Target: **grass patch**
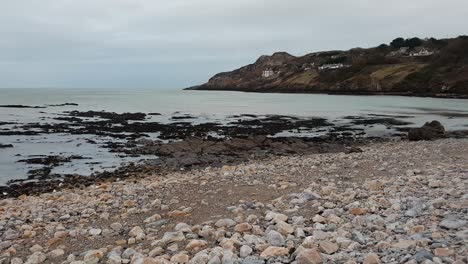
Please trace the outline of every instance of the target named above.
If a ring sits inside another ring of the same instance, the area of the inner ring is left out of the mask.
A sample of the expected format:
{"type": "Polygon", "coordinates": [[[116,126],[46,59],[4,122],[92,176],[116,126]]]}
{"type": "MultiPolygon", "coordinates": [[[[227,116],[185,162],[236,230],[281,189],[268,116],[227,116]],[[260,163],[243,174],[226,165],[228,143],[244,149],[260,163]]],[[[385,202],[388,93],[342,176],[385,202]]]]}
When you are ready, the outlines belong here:
{"type": "Polygon", "coordinates": [[[288,83],[297,84],[308,84],[313,83],[318,76],[318,72],[315,70],[308,70],[287,80],[288,83]]]}

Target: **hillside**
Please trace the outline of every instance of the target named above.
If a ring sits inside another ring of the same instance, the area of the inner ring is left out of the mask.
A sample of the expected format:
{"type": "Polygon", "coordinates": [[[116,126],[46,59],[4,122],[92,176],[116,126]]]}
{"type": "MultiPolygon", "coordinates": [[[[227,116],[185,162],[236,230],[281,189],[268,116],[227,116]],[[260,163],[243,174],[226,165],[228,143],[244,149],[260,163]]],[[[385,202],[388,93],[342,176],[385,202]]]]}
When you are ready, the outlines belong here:
{"type": "Polygon", "coordinates": [[[207,83],[186,89],[193,90],[224,90],[256,92],[315,93],[346,94],[384,94],[468,98],[468,37],[462,36],[456,38],[439,40],[434,38],[422,40],[415,38],[405,40],[401,38],[393,40],[390,45],[384,44],[377,47],[368,49],[356,48],[346,51],[332,51],[311,53],[301,57],[296,57],[284,52],[279,52],[269,56],[262,56],[254,63],[229,72],[219,73],[212,77],[207,83]]]}

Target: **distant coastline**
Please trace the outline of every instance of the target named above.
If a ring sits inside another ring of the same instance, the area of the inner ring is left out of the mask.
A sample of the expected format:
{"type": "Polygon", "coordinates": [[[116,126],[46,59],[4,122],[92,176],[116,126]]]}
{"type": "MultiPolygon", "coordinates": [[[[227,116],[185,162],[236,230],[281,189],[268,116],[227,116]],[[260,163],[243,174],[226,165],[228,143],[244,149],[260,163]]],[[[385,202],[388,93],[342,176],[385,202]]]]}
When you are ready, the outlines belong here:
{"type": "Polygon", "coordinates": [[[468,37],[461,36],[453,39],[420,39],[416,38],[406,39],[398,38],[392,41],[389,45],[385,44],[369,49],[356,48],[346,51],[331,51],[311,53],[298,58],[285,52],[277,52],[270,56],[262,56],[254,63],[232,71],[217,74],[204,84],[187,88],[185,90],[239,91],[244,92],[273,93],[305,93],[347,95],[386,95],[449,98],[468,99],[468,37]]]}
{"type": "Polygon", "coordinates": [[[210,89],[205,89],[199,86],[196,86],[187,88],[183,90],[192,91],[216,91],[220,92],[225,91],[235,92],[256,93],[265,93],[288,94],[311,94],[334,95],[359,96],[398,96],[413,97],[430,98],[453,99],[468,99],[468,95],[460,94],[443,94],[419,93],[417,94],[409,92],[391,93],[393,92],[386,93],[380,92],[358,91],[346,92],[348,91],[336,92],[324,92],[320,91],[300,90],[295,89],[281,88],[270,90],[243,89],[226,88],[210,89]]]}

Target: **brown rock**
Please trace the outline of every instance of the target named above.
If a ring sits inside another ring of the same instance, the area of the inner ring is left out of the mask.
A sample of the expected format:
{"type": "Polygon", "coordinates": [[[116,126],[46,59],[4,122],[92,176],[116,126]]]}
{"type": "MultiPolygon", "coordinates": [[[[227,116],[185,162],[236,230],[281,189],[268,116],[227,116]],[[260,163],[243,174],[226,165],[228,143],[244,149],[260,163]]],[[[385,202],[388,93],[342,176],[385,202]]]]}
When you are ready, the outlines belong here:
{"type": "Polygon", "coordinates": [[[317,250],[313,249],[304,249],[300,251],[301,252],[297,255],[296,260],[297,264],[319,264],[323,262],[323,259],[321,255],[317,250]]]}
{"type": "Polygon", "coordinates": [[[263,258],[267,259],[273,257],[277,257],[284,256],[289,254],[289,250],[287,248],[281,247],[270,246],[264,250],[261,254],[260,256],[263,258]]]}
{"type": "Polygon", "coordinates": [[[199,251],[201,249],[206,247],[207,246],[207,242],[203,240],[191,240],[187,245],[185,248],[186,250],[191,251],[199,251]]]}
{"type": "Polygon", "coordinates": [[[172,211],[167,214],[169,216],[167,217],[173,218],[184,217],[188,215],[189,215],[189,213],[178,210],[173,210],[175,211],[172,211]]]}
{"type": "Polygon", "coordinates": [[[352,208],[348,211],[352,214],[355,215],[363,215],[367,213],[367,210],[363,208],[352,208]]]}
{"type": "Polygon", "coordinates": [[[382,182],[375,180],[370,182],[369,181],[368,186],[367,184],[369,190],[374,191],[379,191],[383,189],[384,188],[384,184],[382,182]]]}
{"type": "Polygon", "coordinates": [[[237,233],[238,232],[242,233],[250,231],[252,228],[252,226],[250,224],[246,223],[242,223],[237,225],[236,225],[234,229],[237,233]]]}
{"type": "Polygon", "coordinates": [[[432,121],[432,122],[424,124],[421,128],[413,128],[408,131],[408,138],[410,141],[429,140],[433,140],[439,138],[444,137],[445,133],[445,129],[440,122],[436,121],[432,121]]]}
{"type": "Polygon", "coordinates": [[[327,241],[324,241],[319,243],[319,247],[321,250],[323,252],[330,255],[331,254],[335,253],[339,249],[338,245],[335,244],[331,242],[327,241]]]}
{"type": "Polygon", "coordinates": [[[188,263],[189,261],[189,256],[185,254],[181,253],[175,255],[170,259],[171,263],[188,263]]]}
{"type": "Polygon", "coordinates": [[[367,255],[366,256],[364,260],[363,264],[377,264],[381,263],[380,259],[378,255],[374,253],[371,253],[367,255]]]}
{"type": "Polygon", "coordinates": [[[448,248],[437,248],[434,250],[434,254],[439,257],[446,257],[450,256],[454,254],[454,251],[448,248]]]}

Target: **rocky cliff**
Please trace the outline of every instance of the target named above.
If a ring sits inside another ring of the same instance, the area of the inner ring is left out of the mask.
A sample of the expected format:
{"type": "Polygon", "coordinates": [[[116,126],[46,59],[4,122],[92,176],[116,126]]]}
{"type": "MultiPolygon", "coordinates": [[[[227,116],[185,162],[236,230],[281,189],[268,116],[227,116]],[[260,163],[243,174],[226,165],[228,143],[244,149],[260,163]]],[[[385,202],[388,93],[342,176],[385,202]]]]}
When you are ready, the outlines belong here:
{"type": "Polygon", "coordinates": [[[296,57],[284,52],[276,53],[270,56],[262,56],[254,63],[229,72],[219,73],[212,77],[207,83],[186,89],[195,90],[228,90],[254,92],[319,93],[342,94],[387,94],[444,97],[455,97],[468,98],[468,37],[461,36],[456,38],[439,40],[435,38],[413,41],[415,38],[400,42],[395,40],[389,45],[383,44],[377,47],[368,49],[356,48],[346,51],[332,51],[311,53],[301,57],[296,57]]]}

